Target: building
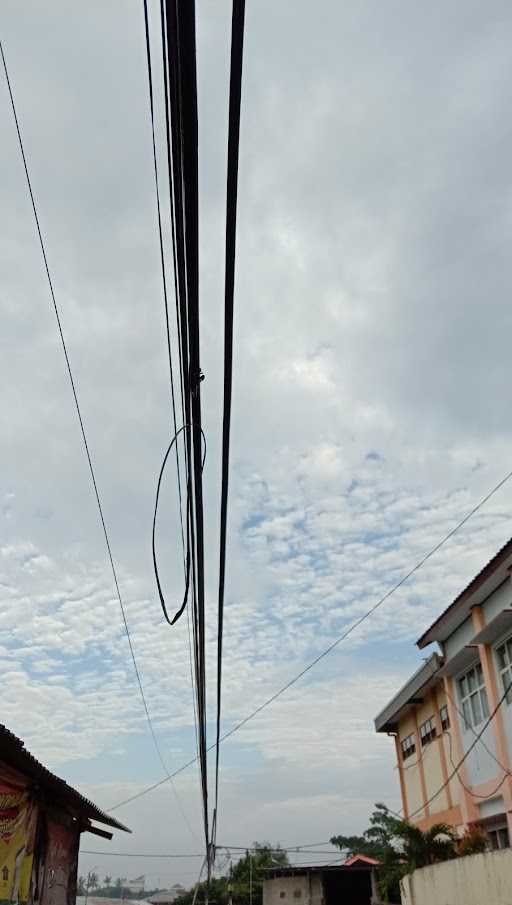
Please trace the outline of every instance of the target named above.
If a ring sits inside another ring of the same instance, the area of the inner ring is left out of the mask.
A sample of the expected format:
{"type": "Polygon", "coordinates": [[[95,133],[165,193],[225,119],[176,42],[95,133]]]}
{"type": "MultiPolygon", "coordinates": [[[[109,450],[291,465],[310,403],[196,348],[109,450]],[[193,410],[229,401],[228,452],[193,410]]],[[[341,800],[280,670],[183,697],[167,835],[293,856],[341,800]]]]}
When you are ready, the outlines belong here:
{"type": "Polygon", "coordinates": [[[176,899],[185,894],[185,889],[180,884],[176,884],[169,890],[160,891],[151,896],[148,901],[149,901],[150,905],[172,905],[176,899]]]}
{"type": "Polygon", "coordinates": [[[512,543],[511,539],[455,599],[416,642],[421,651],[436,643],[439,649],[431,654],[375,719],[376,730],[394,737],[404,816],[424,830],[436,822],[446,822],[462,831],[471,824],[479,823],[485,827],[494,848],[508,847],[512,838],[512,671],[512,543]]]}
{"type": "Polygon", "coordinates": [[[131,880],[125,878],[121,879],[123,890],[129,893],[138,894],[144,892],[145,886],[145,874],[131,880]]]}
{"type": "Polygon", "coordinates": [[[86,831],[111,840],[112,833],[95,826],[94,822],[116,829],[130,832],[126,827],[104,812],[61,779],[49,771],[28,752],[23,742],[0,724],[0,902],[27,905],[75,905],[79,845],[81,834],[86,831]]]}
{"type": "Polygon", "coordinates": [[[380,862],[365,856],[355,855],[341,865],[321,866],[289,866],[270,869],[263,883],[263,905],[340,905],[344,903],[352,905],[378,905],[381,901],[378,892],[376,871],[380,862]]]}

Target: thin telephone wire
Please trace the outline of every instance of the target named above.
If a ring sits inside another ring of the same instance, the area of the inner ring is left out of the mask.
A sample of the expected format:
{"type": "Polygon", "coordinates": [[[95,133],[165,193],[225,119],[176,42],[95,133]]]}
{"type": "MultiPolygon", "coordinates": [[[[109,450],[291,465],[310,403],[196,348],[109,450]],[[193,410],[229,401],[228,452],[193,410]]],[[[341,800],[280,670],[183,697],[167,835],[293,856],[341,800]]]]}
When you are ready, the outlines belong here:
{"type": "Polygon", "coordinates": [[[144,691],[142,682],[133,647],[115,566],[94,469],[86,435],[85,428],[64,335],[50,271],[30,177],[10,80],[2,43],[0,40],[0,51],[13,113],[28,188],[53,306],[78,418],[83,442],[101,522],[117,596],[121,611],[123,623],[148,725],[157,755],[168,780],[173,781],[165,762],[156,735],[144,691]]]}
{"type": "MultiPolygon", "coordinates": [[[[172,407],[174,436],[177,434],[177,428],[176,409],[170,328],[167,287],[160,198],[158,169],[155,132],[153,84],[148,9],[147,0],[143,0],[148,79],[148,80],[154,172],[159,240],[160,258],[165,315],[172,407]]],[[[175,449],[180,515],[180,525],[184,564],[184,569],[186,573],[185,548],[181,480],[178,442],[175,449]]]]}
{"type": "MultiPolygon", "coordinates": [[[[411,569],[365,613],[300,672],[285,685],[226,733],[222,735],[220,741],[226,740],[256,716],[265,708],[291,687],[303,676],[342,642],[361,624],[367,619],[440,549],[443,545],[463,527],[473,515],[480,510],[491,497],[509,481],[512,476],[511,470],[479,501],[461,521],[452,529],[411,569]]],[[[112,811],[141,797],[157,788],[166,780],[164,779],[147,787],[129,798],[122,801],[109,810],[112,811]]],[[[172,775],[177,775],[196,762],[196,758],[192,758],[176,770],[172,775]]],[[[212,750],[216,745],[211,745],[208,750],[212,750]]]]}

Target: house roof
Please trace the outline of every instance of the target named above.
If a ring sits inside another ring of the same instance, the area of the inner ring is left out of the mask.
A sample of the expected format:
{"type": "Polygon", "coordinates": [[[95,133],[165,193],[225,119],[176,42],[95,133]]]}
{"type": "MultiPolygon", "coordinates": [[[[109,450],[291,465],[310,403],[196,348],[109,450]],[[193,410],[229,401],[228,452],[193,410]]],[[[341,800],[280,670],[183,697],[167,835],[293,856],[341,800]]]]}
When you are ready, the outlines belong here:
{"type": "Polygon", "coordinates": [[[355,871],[369,871],[378,866],[380,862],[362,855],[355,854],[342,864],[314,865],[292,865],[265,869],[268,875],[268,879],[305,874],[322,873],[349,873],[355,871]]]}
{"type": "Polygon", "coordinates": [[[162,903],[173,902],[177,898],[184,893],[185,889],[177,884],[169,890],[161,891],[150,896],[148,901],[153,905],[159,905],[162,903]]]}
{"type": "Polygon", "coordinates": [[[446,640],[465,620],[470,614],[471,607],[480,604],[504,582],[509,576],[509,571],[512,566],[512,537],[482,569],[424,633],[418,640],[417,644],[420,649],[435,641],[441,642],[446,640]]]}
{"type": "Polygon", "coordinates": [[[437,681],[437,675],[443,663],[442,657],[435,652],[426,660],[384,708],[375,719],[375,727],[377,732],[388,732],[395,731],[400,718],[404,715],[411,705],[418,702],[437,681]]]}
{"type": "Polygon", "coordinates": [[[23,741],[7,729],[4,725],[0,724],[0,760],[29,779],[40,789],[50,796],[54,804],[76,817],[86,818],[123,831],[131,832],[128,828],[96,806],[93,802],[86,798],[60,778],[51,772],[45,767],[26,749],[23,741]]]}
{"type": "Polygon", "coordinates": [[[365,855],[359,854],[354,854],[344,862],[344,866],[352,866],[357,864],[362,863],[375,867],[380,866],[380,861],[365,855]]]}

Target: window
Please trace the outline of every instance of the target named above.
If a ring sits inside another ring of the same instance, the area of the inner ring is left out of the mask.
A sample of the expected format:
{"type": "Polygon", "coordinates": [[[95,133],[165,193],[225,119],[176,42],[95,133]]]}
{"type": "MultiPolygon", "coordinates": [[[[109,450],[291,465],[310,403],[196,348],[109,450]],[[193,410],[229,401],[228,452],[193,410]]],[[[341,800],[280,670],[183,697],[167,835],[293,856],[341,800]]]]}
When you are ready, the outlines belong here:
{"type": "Polygon", "coordinates": [[[293,894],[294,898],[299,899],[302,897],[302,892],[300,889],[296,889],[293,894]]]}
{"type": "Polygon", "coordinates": [[[431,717],[424,722],[420,727],[420,736],[422,748],[436,737],[436,728],[434,722],[434,717],[431,717]]]}
{"type": "Polygon", "coordinates": [[[507,704],[512,703],[512,675],[512,639],[510,639],[498,647],[496,652],[503,691],[504,692],[508,689],[506,697],[507,704]]]}
{"type": "Polygon", "coordinates": [[[479,724],[489,717],[487,697],[481,664],[479,663],[458,680],[458,685],[464,721],[464,728],[467,730],[479,724]]]}
{"type": "Polygon", "coordinates": [[[509,836],[507,827],[500,827],[488,831],[488,835],[492,849],[497,850],[509,847],[509,836]]]}
{"type": "Polygon", "coordinates": [[[443,705],[440,709],[440,717],[442,729],[443,731],[447,731],[450,727],[450,723],[448,709],[447,705],[443,705]]]}
{"type": "Polygon", "coordinates": [[[284,899],[286,895],[285,891],[280,891],[280,898],[283,899],[284,899]]]}
{"type": "Polygon", "coordinates": [[[415,737],[413,733],[401,741],[402,755],[403,761],[414,754],[416,748],[415,741],[415,737]]]}

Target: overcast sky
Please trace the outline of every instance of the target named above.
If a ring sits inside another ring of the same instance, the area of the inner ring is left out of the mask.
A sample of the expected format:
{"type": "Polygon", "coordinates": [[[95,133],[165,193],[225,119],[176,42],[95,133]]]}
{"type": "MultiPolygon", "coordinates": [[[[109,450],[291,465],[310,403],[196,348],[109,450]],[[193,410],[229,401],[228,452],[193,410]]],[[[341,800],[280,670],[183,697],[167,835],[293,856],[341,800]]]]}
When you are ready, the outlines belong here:
{"type": "MultiPolygon", "coordinates": [[[[229,728],[298,672],[391,586],[512,467],[511,450],[512,88],[512,8],[505,0],[418,3],[257,0],[247,6],[242,110],[223,726],[229,728]]],[[[50,262],[136,653],[155,726],[169,770],[195,754],[186,621],[171,630],[162,620],[151,567],[151,520],[157,474],[170,434],[169,390],[155,212],[142,8],[140,0],[28,3],[3,0],[1,30],[50,262]]],[[[163,777],[146,724],[109,568],[34,228],[4,77],[0,83],[1,281],[0,649],[3,661],[1,718],[43,762],[107,809],[163,777]]],[[[328,658],[223,746],[218,842],[234,846],[264,839],[293,845],[363,829],[375,801],[400,804],[393,742],[374,734],[373,717],[421,661],[415,639],[510,535],[512,481],[441,552],[328,658]]],[[[230,6],[227,0],[198,2],[201,308],[202,395],[208,455],[205,471],[210,736],[213,740],[222,367],[224,186],[226,160],[230,6]]],[[[109,843],[85,835],[82,848],[102,851],[200,853],[201,819],[197,771],[193,767],[175,779],[180,808],[168,784],[114,813],[134,831],[109,843]]],[[[81,868],[119,876],[146,872],[150,886],[193,882],[201,861],[82,856],[81,868]]],[[[159,553],[170,605],[182,592],[175,478],[170,470],[164,493],[159,553]]]]}

